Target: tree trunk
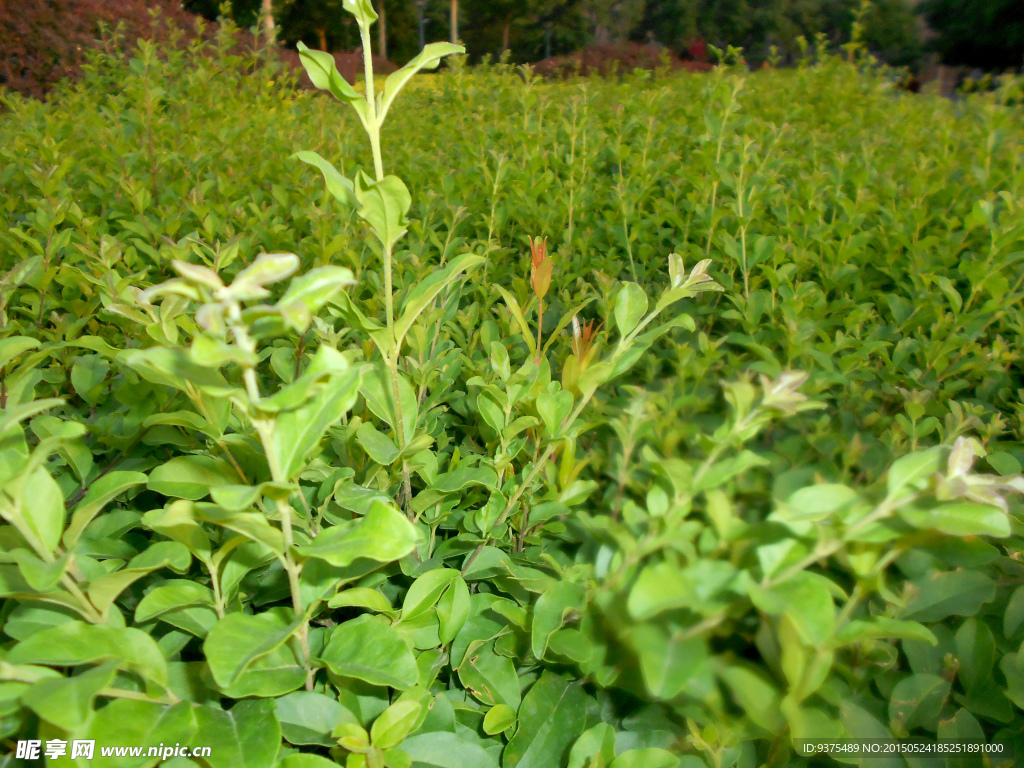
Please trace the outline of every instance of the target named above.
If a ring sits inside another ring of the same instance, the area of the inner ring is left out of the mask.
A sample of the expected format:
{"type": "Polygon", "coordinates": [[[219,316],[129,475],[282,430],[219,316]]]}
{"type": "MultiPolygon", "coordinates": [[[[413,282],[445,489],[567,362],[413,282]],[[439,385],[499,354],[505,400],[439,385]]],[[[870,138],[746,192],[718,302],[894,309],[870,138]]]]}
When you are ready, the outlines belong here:
{"type": "Polygon", "coordinates": [[[261,11],[263,18],[264,31],[268,39],[273,39],[275,32],[275,24],[273,14],[273,0],[262,0],[261,7],[261,11]]]}
{"type": "Polygon", "coordinates": [[[317,30],[319,38],[320,46],[320,50],[327,51],[326,29],[321,28],[317,30]]]}
{"type": "Polygon", "coordinates": [[[378,43],[379,55],[386,59],[387,57],[387,38],[385,4],[384,0],[379,0],[378,23],[378,43]]]}
{"type": "Polygon", "coordinates": [[[502,39],[502,54],[509,49],[510,24],[507,20],[503,28],[502,39]]]}
{"type": "Polygon", "coordinates": [[[451,44],[458,44],[458,0],[451,0],[451,44]]]}
{"type": "Polygon", "coordinates": [[[422,51],[426,44],[426,38],[425,31],[427,20],[425,16],[425,0],[416,0],[418,19],[419,46],[422,51]]]}
{"type": "Polygon", "coordinates": [[[551,57],[552,53],[552,23],[548,21],[545,25],[544,42],[544,58],[546,59],[551,57]]]}

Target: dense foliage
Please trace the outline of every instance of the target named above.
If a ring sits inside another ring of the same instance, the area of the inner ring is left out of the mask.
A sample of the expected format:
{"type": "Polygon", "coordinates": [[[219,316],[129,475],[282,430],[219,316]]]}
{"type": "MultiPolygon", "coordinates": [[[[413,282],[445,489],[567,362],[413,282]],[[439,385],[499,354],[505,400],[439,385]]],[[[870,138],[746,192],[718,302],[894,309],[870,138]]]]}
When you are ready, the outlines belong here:
{"type": "MultiPolygon", "coordinates": [[[[144,43],[130,62],[102,55],[48,105],[8,95],[0,125],[3,197],[0,268],[0,732],[9,766],[16,740],[94,738],[101,745],[211,745],[207,766],[506,768],[815,765],[792,749],[794,737],[915,735],[1012,740],[1024,755],[1024,605],[1021,359],[1024,235],[1024,129],[1019,106],[983,93],[958,103],[899,94],[883,77],[820,51],[792,71],[630,74],[616,80],[546,84],[502,65],[467,72],[461,58],[393,98],[411,70],[395,72],[369,102],[333,74],[330,58],[303,52],[312,81],[347,104],[304,90],[259,51],[245,58],[222,30],[217,41],[161,52],[144,43]]],[[[414,69],[454,51],[445,45],[425,52],[414,69]]],[[[152,765],[146,758],[109,758],[103,766],[152,765]]],[[[372,9],[355,2],[366,35],[372,9]]]]}

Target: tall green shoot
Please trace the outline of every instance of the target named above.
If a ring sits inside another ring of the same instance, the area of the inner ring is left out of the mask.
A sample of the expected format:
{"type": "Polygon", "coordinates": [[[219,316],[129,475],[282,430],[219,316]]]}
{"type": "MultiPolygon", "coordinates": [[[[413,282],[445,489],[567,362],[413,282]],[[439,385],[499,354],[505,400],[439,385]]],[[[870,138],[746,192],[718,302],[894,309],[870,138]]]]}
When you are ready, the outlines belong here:
{"type": "MultiPolygon", "coordinates": [[[[361,95],[340,76],[330,53],[311,50],[299,42],[301,60],[315,87],[328,91],[341,102],[349,104],[356,112],[369,140],[374,168],[374,178],[359,170],[354,179],[342,176],[331,163],[315,152],[299,152],[295,157],[322,170],[329,191],[344,207],[356,209],[356,214],[369,225],[381,243],[382,251],[386,327],[373,330],[372,337],[384,361],[390,381],[393,416],[390,420],[400,452],[404,455],[415,437],[409,433],[416,425],[407,423],[409,414],[404,412],[399,365],[404,338],[416,319],[443,289],[459,278],[462,273],[483,261],[481,257],[469,254],[458,257],[434,276],[439,279],[425,282],[411,292],[402,317],[395,319],[393,259],[395,243],[406,234],[411,197],[405,183],[396,175],[386,175],[381,145],[381,127],[396,97],[414,75],[421,70],[436,68],[445,56],[464,52],[464,47],[450,43],[430,43],[410,62],[387,78],[382,93],[375,92],[370,29],[378,17],[369,0],[346,0],[344,8],[356,18],[364,53],[365,94],[361,95]]],[[[403,497],[406,507],[413,496],[407,456],[403,455],[403,497]]]]}

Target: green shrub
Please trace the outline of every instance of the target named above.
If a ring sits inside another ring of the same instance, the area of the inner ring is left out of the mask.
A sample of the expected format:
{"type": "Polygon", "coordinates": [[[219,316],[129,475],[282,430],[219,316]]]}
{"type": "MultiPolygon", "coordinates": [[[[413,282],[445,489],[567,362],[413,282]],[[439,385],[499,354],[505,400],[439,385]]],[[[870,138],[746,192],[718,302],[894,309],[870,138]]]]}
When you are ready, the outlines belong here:
{"type": "MultiPolygon", "coordinates": [[[[0,589],[4,595],[0,735],[9,754],[19,739],[95,739],[102,745],[210,745],[209,766],[681,766],[817,765],[792,750],[795,737],[991,737],[1022,744],[1024,604],[1021,511],[1020,341],[1024,226],[1021,112],[983,94],[957,104],[896,94],[884,80],[822,53],[817,64],[745,77],[724,67],[705,77],[632,74],[617,82],[544,84],[499,64],[470,74],[461,67],[412,82],[393,111],[389,104],[410,71],[456,49],[430,48],[371,101],[332,76],[333,62],[303,51],[312,79],[355,109],[297,89],[279,67],[236,54],[227,29],[214,41],[162,53],[143,43],[135,60],[95,58],[85,79],[45,105],[8,95],[0,132],[4,188],[0,301],[0,589]]],[[[353,11],[366,35],[373,10],[361,0],[353,11]]],[[[145,758],[106,758],[103,765],[144,765],[145,758]]]]}

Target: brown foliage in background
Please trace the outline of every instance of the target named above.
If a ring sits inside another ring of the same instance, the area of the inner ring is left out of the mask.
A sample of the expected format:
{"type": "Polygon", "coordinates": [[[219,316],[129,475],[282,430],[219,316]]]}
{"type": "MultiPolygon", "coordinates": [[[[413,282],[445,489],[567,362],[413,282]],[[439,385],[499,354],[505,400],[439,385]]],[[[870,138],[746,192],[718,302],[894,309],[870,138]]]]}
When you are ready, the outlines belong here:
{"type": "Polygon", "coordinates": [[[659,49],[652,46],[631,42],[622,44],[595,44],[575,53],[545,59],[534,65],[534,72],[546,77],[568,77],[576,74],[585,75],[593,74],[607,76],[614,71],[620,74],[628,73],[638,68],[652,71],[664,66],[666,55],[668,65],[672,70],[707,71],[714,67],[709,63],[697,61],[684,61],[665,49],[659,49]]]}
{"type": "Polygon", "coordinates": [[[87,51],[96,46],[106,27],[108,36],[118,24],[123,24],[123,38],[118,42],[130,47],[140,38],[165,40],[175,27],[195,35],[197,17],[185,11],[179,3],[162,0],[4,0],[0,5],[0,86],[41,99],[58,81],[79,75],[87,51]]]}
{"type": "MultiPolygon", "coordinates": [[[[0,86],[31,97],[42,98],[61,80],[79,77],[88,50],[101,46],[105,37],[109,42],[116,27],[120,29],[115,42],[120,49],[130,52],[139,39],[150,39],[163,44],[173,41],[186,42],[198,33],[200,21],[209,36],[217,27],[184,10],[179,3],[168,0],[0,0],[0,86]]],[[[340,73],[352,84],[362,71],[361,53],[334,53],[340,73]]],[[[290,67],[299,71],[299,84],[309,86],[296,51],[279,49],[279,57],[290,67]]],[[[386,75],[397,67],[385,59],[374,56],[375,72],[386,75]]],[[[256,44],[247,31],[242,35],[246,48],[256,44]]]]}

